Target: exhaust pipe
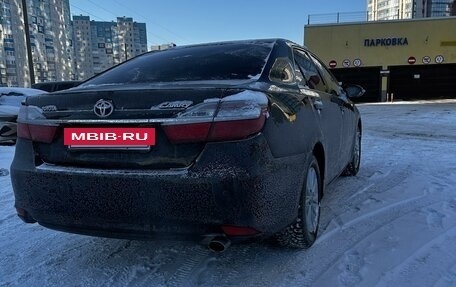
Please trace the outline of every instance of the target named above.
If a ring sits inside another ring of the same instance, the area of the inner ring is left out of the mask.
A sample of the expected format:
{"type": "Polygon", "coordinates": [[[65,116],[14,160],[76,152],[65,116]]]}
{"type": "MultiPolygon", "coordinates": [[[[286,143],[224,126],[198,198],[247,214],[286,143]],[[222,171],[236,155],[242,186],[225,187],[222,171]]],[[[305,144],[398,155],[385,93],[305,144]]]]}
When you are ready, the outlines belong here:
{"type": "Polygon", "coordinates": [[[224,251],[230,246],[231,242],[226,236],[217,236],[215,237],[209,241],[208,245],[208,249],[214,252],[222,252],[224,251]]]}

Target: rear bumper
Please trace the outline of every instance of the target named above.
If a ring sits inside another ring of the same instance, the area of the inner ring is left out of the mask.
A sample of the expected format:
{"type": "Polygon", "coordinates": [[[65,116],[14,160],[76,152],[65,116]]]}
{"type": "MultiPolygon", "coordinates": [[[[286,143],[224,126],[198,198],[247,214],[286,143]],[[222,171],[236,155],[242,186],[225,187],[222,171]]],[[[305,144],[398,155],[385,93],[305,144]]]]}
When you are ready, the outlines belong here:
{"type": "Polygon", "coordinates": [[[187,169],[173,170],[136,170],[94,169],[58,166],[46,164],[35,166],[33,146],[30,141],[19,139],[17,143],[16,152],[11,168],[11,177],[16,200],[15,206],[23,209],[40,224],[52,228],[71,232],[102,236],[123,237],[149,237],[158,234],[196,234],[221,233],[220,225],[229,225],[251,227],[266,235],[270,235],[280,230],[293,221],[296,216],[300,190],[302,183],[302,171],[305,155],[300,155],[278,159],[272,157],[265,139],[261,134],[250,139],[227,143],[214,143],[208,144],[194,165],[187,169]]]}

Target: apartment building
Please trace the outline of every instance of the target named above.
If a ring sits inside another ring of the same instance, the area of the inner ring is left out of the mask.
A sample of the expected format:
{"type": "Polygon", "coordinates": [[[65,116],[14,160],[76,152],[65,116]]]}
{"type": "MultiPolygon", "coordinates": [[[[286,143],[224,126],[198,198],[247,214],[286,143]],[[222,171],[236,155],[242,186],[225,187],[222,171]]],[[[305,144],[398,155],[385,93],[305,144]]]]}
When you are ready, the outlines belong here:
{"type": "Polygon", "coordinates": [[[427,1],[429,2],[427,12],[427,17],[438,17],[455,16],[454,10],[456,7],[456,1],[452,0],[434,0],[432,1],[427,1]]]}
{"type": "Polygon", "coordinates": [[[118,17],[115,22],[103,22],[90,20],[90,16],[73,16],[73,24],[75,61],[76,80],[84,80],[109,68],[124,61],[141,54],[147,52],[147,41],[146,24],[134,22],[132,17],[118,17]]]}
{"type": "Polygon", "coordinates": [[[91,21],[88,16],[74,16],[72,23],[71,18],[69,0],[26,0],[26,6],[32,64],[33,68],[34,79],[30,78],[30,73],[27,53],[26,28],[23,13],[22,0],[0,0],[0,86],[11,86],[28,87],[33,83],[70,80],[84,80],[113,66],[137,55],[147,52],[147,43],[146,24],[134,22],[131,17],[118,17],[116,21],[108,22],[91,21]]]}
{"type": "Polygon", "coordinates": [[[161,51],[166,50],[171,48],[176,47],[176,44],[172,43],[165,43],[167,44],[154,45],[150,46],[150,51],[161,51]]]}
{"type": "MultiPolygon", "coordinates": [[[[72,38],[69,0],[49,0],[45,1],[33,0],[26,0],[27,19],[29,24],[29,31],[34,73],[34,82],[65,80],[74,79],[72,38]]],[[[31,85],[30,74],[27,55],[23,9],[21,0],[0,0],[0,86],[16,86],[27,87],[31,85]]]]}
{"type": "Polygon", "coordinates": [[[439,17],[444,17],[452,15],[452,7],[454,7],[455,0],[367,0],[368,21],[387,20],[409,19],[416,18],[439,17]]]}

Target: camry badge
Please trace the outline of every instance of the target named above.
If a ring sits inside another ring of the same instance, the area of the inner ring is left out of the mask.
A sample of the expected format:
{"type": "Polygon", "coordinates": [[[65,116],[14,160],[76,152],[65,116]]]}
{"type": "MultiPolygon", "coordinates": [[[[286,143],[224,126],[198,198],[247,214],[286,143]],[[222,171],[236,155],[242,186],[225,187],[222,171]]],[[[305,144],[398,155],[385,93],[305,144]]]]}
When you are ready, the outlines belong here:
{"type": "Polygon", "coordinates": [[[94,106],[93,110],[95,114],[99,117],[103,118],[107,117],[113,113],[114,110],[114,106],[112,102],[113,101],[101,99],[99,100],[98,100],[94,106]]]}
{"type": "Polygon", "coordinates": [[[159,109],[185,109],[192,105],[194,103],[191,101],[173,101],[171,102],[164,102],[159,104],[159,105],[151,107],[152,110],[159,109]]]}

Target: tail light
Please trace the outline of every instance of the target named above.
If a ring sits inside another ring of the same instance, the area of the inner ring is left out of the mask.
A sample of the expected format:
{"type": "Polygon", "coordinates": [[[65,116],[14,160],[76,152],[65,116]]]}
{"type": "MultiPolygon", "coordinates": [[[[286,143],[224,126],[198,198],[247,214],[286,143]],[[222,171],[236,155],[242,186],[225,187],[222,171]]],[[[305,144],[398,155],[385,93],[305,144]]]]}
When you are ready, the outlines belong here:
{"type": "Polygon", "coordinates": [[[244,92],[218,100],[209,100],[188,109],[184,112],[179,114],[174,120],[163,124],[163,128],[169,140],[173,143],[181,143],[211,141],[218,141],[242,139],[259,132],[263,128],[265,120],[268,115],[267,106],[268,101],[266,95],[260,92],[244,91],[244,92]]]}
{"type": "Polygon", "coordinates": [[[51,143],[55,136],[58,126],[49,122],[43,114],[41,109],[35,106],[21,106],[18,117],[17,122],[17,137],[27,139],[38,142],[51,143]]]}
{"type": "Polygon", "coordinates": [[[31,216],[25,209],[18,207],[16,207],[17,215],[26,223],[36,223],[37,221],[32,217],[31,216]]]}

